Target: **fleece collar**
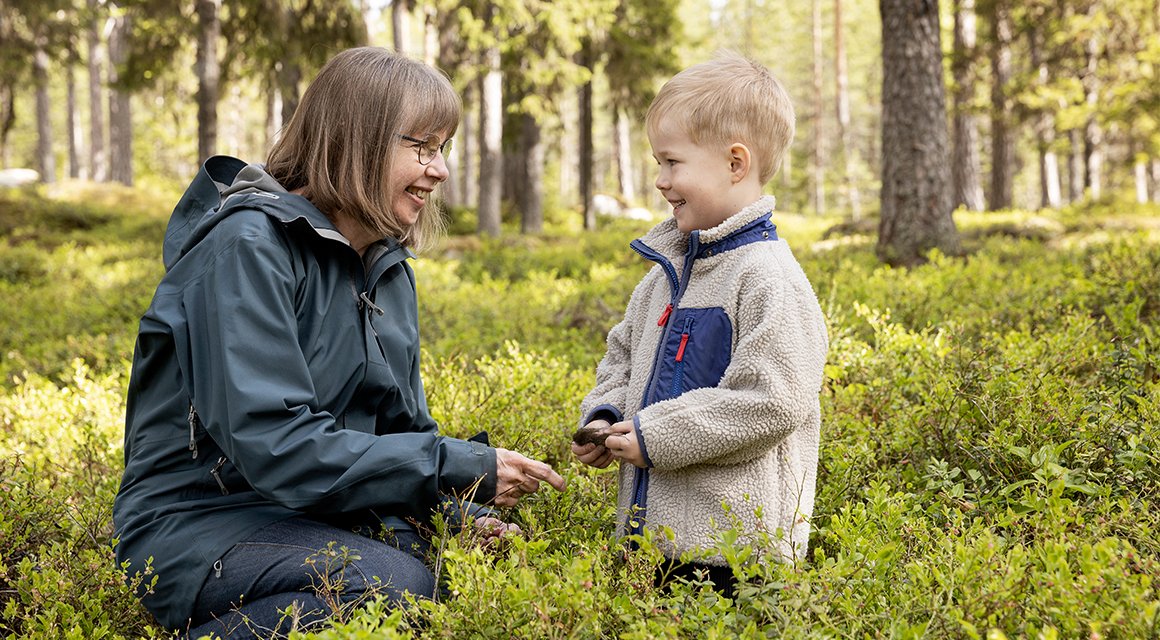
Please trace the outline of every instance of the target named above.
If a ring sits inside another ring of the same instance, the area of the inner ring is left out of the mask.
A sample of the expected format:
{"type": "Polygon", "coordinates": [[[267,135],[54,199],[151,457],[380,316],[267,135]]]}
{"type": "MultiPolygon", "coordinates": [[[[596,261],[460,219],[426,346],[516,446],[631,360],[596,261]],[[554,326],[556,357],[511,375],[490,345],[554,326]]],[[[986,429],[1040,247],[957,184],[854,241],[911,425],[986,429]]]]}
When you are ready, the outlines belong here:
{"type": "MultiPolygon", "coordinates": [[[[719,252],[725,250],[731,235],[756,229],[755,224],[767,219],[775,208],[776,200],[773,195],[765,195],[711,229],[684,234],[678,229],[675,218],[670,218],[658,224],[640,239],[642,243],[670,259],[685,255],[688,251],[691,236],[695,235],[699,246],[698,257],[710,255],[709,251],[719,252]],[[728,241],[719,246],[713,246],[723,241],[728,241]]],[[[772,232],[773,225],[769,224],[769,231],[772,232]]],[[[768,231],[763,229],[761,233],[768,231]]]]}

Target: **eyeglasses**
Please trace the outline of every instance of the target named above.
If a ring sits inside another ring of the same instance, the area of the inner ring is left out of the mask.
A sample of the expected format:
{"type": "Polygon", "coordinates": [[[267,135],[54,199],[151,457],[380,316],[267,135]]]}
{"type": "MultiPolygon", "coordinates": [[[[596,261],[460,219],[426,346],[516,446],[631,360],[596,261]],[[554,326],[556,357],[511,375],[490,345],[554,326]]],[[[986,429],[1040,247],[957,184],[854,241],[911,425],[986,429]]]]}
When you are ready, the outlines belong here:
{"type": "Polygon", "coordinates": [[[416,149],[418,160],[421,165],[426,165],[432,162],[437,154],[443,154],[445,158],[452,148],[452,139],[450,138],[440,143],[435,135],[428,135],[423,139],[419,139],[402,134],[396,134],[402,139],[408,142],[413,143],[412,148],[416,149]]]}

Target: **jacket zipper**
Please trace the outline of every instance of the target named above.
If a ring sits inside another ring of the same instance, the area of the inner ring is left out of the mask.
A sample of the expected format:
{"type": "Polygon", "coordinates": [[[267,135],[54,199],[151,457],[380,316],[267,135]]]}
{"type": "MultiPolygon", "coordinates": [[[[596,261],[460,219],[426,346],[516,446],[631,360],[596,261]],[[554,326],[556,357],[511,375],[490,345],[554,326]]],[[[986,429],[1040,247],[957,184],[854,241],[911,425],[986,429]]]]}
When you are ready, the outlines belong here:
{"type": "Polygon", "coordinates": [[[195,409],[191,401],[189,408],[188,418],[189,432],[190,437],[188,446],[188,450],[192,452],[192,459],[196,459],[198,456],[198,452],[196,440],[196,425],[198,417],[195,409]]]}
{"type": "Polygon", "coordinates": [[[672,384],[670,390],[670,398],[675,398],[682,392],[683,384],[684,355],[690,336],[693,323],[693,318],[691,315],[686,317],[679,344],[674,360],[675,363],[674,368],[672,384]]]}
{"type": "Polygon", "coordinates": [[[229,491],[223,481],[220,475],[220,470],[228,459],[222,455],[211,469],[210,472],[212,476],[217,483],[223,496],[229,495],[229,491]]]}

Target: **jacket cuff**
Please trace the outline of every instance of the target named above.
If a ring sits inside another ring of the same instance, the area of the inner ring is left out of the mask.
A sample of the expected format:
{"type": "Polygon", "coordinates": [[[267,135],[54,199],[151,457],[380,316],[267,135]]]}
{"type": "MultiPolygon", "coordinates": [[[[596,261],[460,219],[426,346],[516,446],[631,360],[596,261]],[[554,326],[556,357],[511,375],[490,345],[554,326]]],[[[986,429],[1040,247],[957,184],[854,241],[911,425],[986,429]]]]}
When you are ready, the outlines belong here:
{"type": "Polygon", "coordinates": [[[649,456],[643,435],[641,432],[639,414],[633,417],[633,424],[635,432],[641,452],[647,467],[651,468],[654,466],[649,456]]]}
{"type": "Polygon", "coordinates": [[[494,449],[478,441],[467,441],[444,437],[442,441],[443,458],[439,479],[439,491],[444,494],[456,496],[479,503],[486,503],[494,499],[497,486],[497,467],[496,454],[494,449]],[[463,495],[475,485],[478,479],[479,483],[474,495],[463,495]]]}
{"type": "Polygon", "coordinates": [[[582,422],[581,426],[585,426],[595,420],[600,419],[607,420],[610,424],[623,421],[623,413],[616,407],[609,404],[602,404],[592,409],[582,422]]]}

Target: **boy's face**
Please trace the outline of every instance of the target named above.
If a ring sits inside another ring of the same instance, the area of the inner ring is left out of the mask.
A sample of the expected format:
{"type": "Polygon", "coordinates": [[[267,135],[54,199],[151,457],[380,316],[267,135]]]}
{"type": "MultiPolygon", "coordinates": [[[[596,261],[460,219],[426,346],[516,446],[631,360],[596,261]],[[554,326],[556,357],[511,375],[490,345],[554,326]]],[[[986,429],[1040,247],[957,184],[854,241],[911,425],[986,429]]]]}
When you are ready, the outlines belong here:
{"type": "Polygon", "coordinates": [[[736,204],[736,195],[732,189],[735,183],[729,148],[723,145],[698,145],[693,142],[680,124],[669,115],[659,121],[654,131],[650,131],[649,139],[653,154],[660,167],[655,186],[672,206],[679,230],[687,234],[694,230],[705,230],[715,227],[749,203],[736,204]]]}

